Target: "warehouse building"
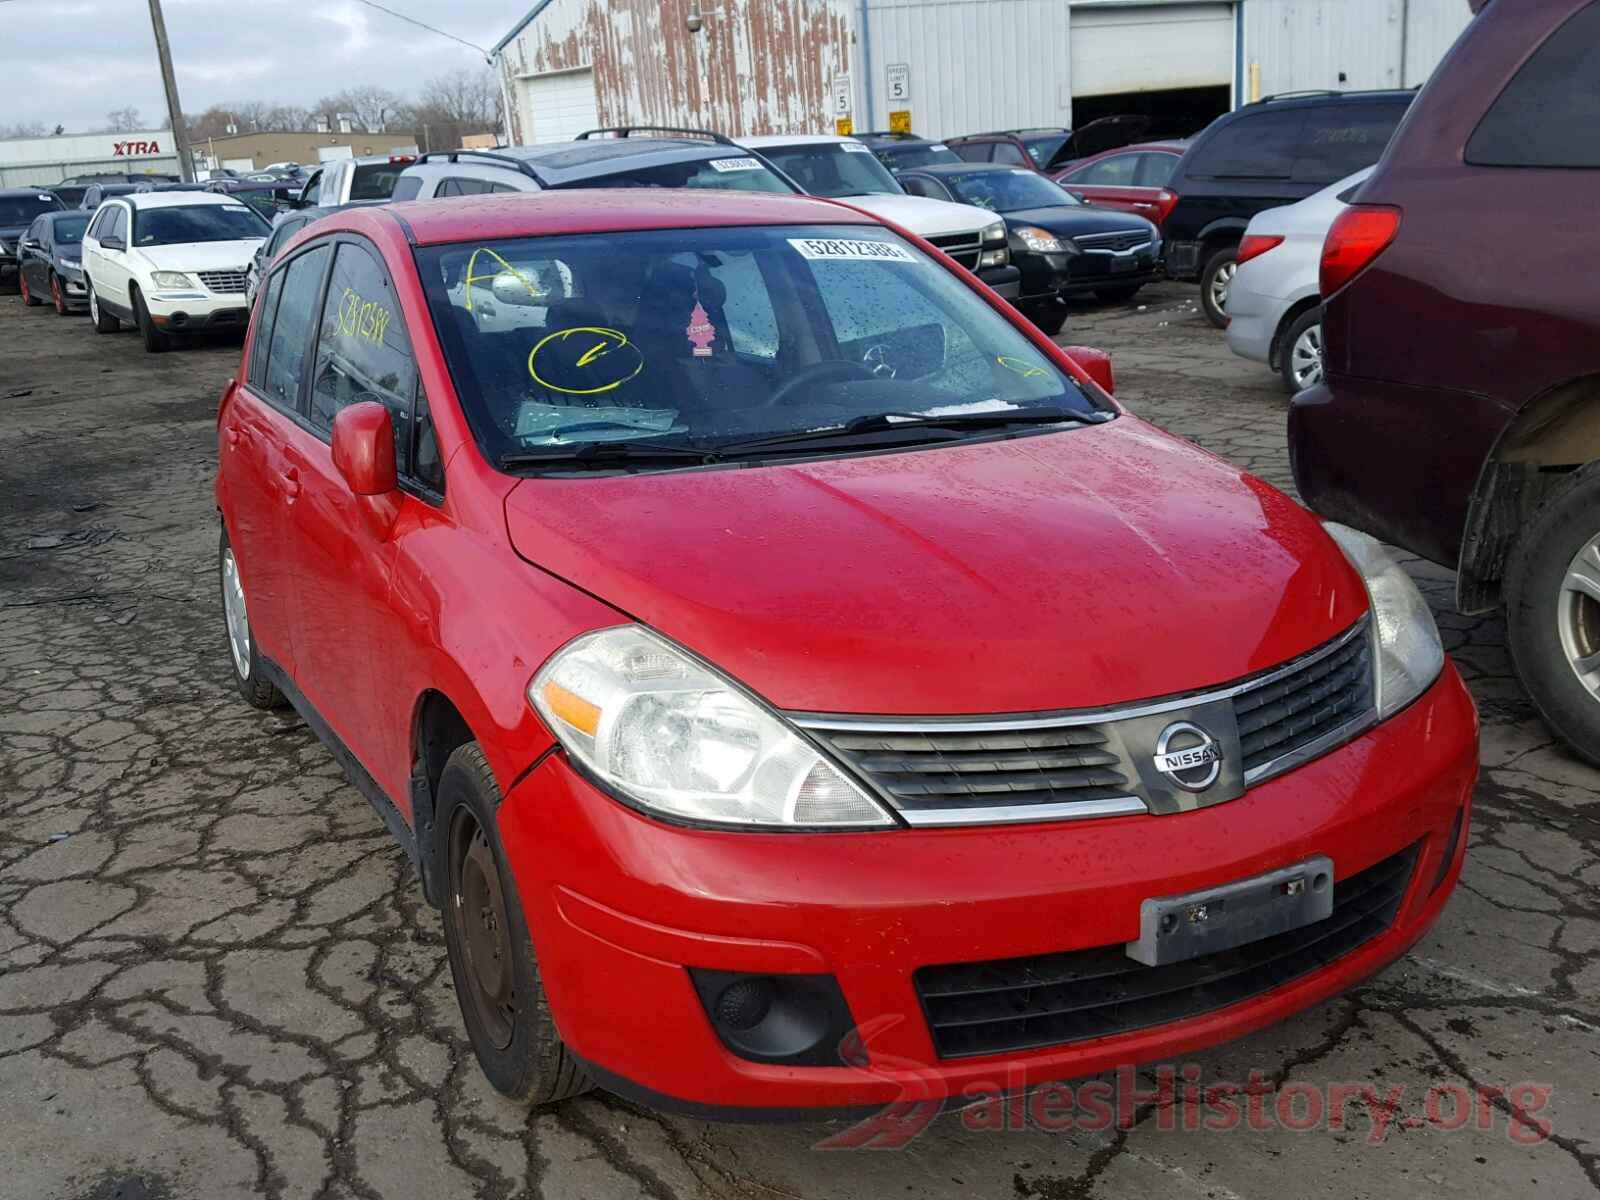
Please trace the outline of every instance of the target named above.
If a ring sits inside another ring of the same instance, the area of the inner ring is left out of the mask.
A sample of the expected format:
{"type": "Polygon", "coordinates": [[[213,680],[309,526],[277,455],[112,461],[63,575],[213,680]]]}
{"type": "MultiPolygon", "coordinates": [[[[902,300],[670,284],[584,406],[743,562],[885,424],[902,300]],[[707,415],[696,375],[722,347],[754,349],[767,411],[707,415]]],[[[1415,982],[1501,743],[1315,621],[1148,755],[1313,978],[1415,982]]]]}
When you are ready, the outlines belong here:
{"type": "Polygon", "coordinates": [[[97,173],[178,174],[178,162],[170,130],[55,136],[0,141],[0,188],[56,184],[71,176],[97,173]]]}
{"type": "Polygon", "coordinates": [[[598,124],[664,124],[715,128],[731,134],[904,127],[938,137],[1002,128],[1079,126],[1101,115],[1147,112],[1168,132],[1186,132],[1257,96],[1295,90],[1409,87],[1422,83],[1472,15],[1467,0],[540,0],[494,49],[506,100],[507,136],[514,143],[563,140],[598,124]]]}

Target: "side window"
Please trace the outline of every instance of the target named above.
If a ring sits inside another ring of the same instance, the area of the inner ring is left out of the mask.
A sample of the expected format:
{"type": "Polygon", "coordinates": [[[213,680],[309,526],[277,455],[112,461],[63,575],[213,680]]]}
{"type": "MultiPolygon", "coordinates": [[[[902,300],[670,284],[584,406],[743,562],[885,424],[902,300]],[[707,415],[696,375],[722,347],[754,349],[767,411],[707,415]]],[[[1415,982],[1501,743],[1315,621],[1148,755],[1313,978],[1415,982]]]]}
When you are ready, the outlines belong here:
{"type": "Polygon", "coordinates": [[[1167,185],[1179,159],[1177,155],[1162,153],[1144,153],[1137,156],[1139,160],[1134,181],[1134,186],[1159,188],[1167,185]]]}
{"type": "Polygon", "coordinates": [[[1531,55],[1496,99],[1467,142],[1465,158],[1469,164],[1484,166],[1566,168],[1600,168],[1600,141],[1593,135],[1600,119],[1600,5],[1592,3],[1569,18],[1531,55]]]}
{"type": "Polygon", "coordinates": [[[98,240],[101,227],[104,221],[104,213],[97,211],[90,221],[85,232],[85,237],[94,238],[98,240]]]}
{"type": "Polygon", "coordinates": [[[959,156],[966,161],[979,162],[985,162],[990,160],[992,143],[981,141],[972,141],[957,144],[952,147],[959,156]]]}
{"type": "Polygon", "coordinates": [[[24,235],[25,239],[42,243],[45,239],[45,232],[44,228],[46,223],[43,219],[35,219],[24,235]]]}
{"type": "Polygon", "coordinates": [[[1133,186],[1137,171],[1139,155],[1126,154],[1112,156],[1093,164],[1080,174],[1073,177],[1073,182],[1088,185],[1097,185],[1121,187],[1133,186]]]}
{"type": "Polygon", "coordinates": [[[1376,163],[1406,110],[1406,104],[1359,103],[1318,106],[1307,109],[1300,153],[1293,170],[1296,180],[1322,184],[1331,183],[1357,170],[1376,163]]]}
{"type": "Polygon", "coordinates": [[[128,238],[128,228],[127,211],[120,205],[111,205],[111,216],[108,218],[105,236],[119,238],[126,242],[128,238]]]}
{"type": "Polygon", "coordinates": [[[309,182],[303,194],[303,199],[306,206],[314,206],[320,204],[320,194],[323,177],[323,173],[320,169],[313,173],[309,182]]]}
{"type": "Polygon", "coordinates": [[[487,182],[473,178],[459,177],[446,181],[445,185],[441,187],[440,194],[463,195],[483,194],[489,192],[491,185],[487,182]],[[446,187],[453,187],[453,191],[446,192],[446,187]]]}
{"type": "Polygon", "coordinates": [[[490,190],[493,193],[514,193],[522,190],[513,186],[501,183],[493,184],[490,190]]]}
{"type": "MultiPolygon", "coordinates": [[[[417,386],[412,431],[411,475],[432,491],[442,494],[445,486],[445,478],[427,398],[419,381],[417,386]]],[[[401,471],[405,470],[405,457],[398,459],[401,471]]]]}
{"type": "Polygon", "coordinates": [[[247,379],[251,387],[263,392],[267,391],[267,369],[275,316],[286,272],[278,271],[271,275],[261,296],[256,330],[251,345],[249,369],[247,379]]]}
{"type": "Polygon", "coordinates": [[[993,145],[992,161],[1008,165],[1031,166],[1031,160],[1025,151],[1010,141],[996,141],[993,145]]]}
{"type": "Polygon", "coordinates": [[[906,191],[913,195],[931,199],[946,200],[950,199],[949,193],[938,183],[926,177],[918,176],[909,176],[899,179],[906,191]]]}
{"type": "Polygon", "coordinates": [[[418,176],[403,175],[396,183],[390,199],[400,201],[415,199],[420,193],[422,185],[422,179],[418,176]]]}
{"type": "Polygon", "coordinates": [[[459,194],[457,179],[449,178],[440,182],[434,193],[434,198],[445,198],[459,194]]]}
{"type": "Polygon", "coordinates": [[[283,279],[280,298],[276,307],[270,341],[264,392],[278,405],[292,412],[302,412],[300,397],[302,376],[314,327],[315,311],[331,247],[320,246],[292,259],[284,271],[278,273],[283,279]]]}
{"type": "Polygon", "coordinates": [[[1270,107],[1231,121],[1203,143],[1192,157],[1188,174],[1201,178],[1289,178],[1300,144],[1306,112],[1301,108],[1274,110],[1270,107]]]}
{"type": "Polygon", "coordinates": [[[412,398],[417,382],[416,368],[399,307],[389,277],[374,254],[363,247],[349,242],[339,244],[323,307],[309,417],[313,428],[330,436],[336,413],[352,404],[374,400],[390,408],[396,443],[396,462],[405,470],[412,398]]]}

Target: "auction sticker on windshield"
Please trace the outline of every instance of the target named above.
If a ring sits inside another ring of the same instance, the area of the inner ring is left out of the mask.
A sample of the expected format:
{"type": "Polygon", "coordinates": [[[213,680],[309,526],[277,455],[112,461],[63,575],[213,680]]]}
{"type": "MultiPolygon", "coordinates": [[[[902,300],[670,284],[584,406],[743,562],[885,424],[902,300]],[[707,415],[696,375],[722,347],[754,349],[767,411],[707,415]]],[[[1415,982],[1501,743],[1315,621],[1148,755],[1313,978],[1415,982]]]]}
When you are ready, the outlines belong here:
{"type": "Polygon", "coordinates": [[[741,157],[739,158],[718,159],[710,160],[709,164],[715,171],[722,172],[757,170],[762,170],[763,166],[758,160],[752,157],[741,157]]]}
{"type": "Polygon", "coordinates": [[[845,259],[917,263],[922,261],[908,249],[895,243],[869,240],[792,238],[787,241],[804,258],[811,260],[845,259]]]}

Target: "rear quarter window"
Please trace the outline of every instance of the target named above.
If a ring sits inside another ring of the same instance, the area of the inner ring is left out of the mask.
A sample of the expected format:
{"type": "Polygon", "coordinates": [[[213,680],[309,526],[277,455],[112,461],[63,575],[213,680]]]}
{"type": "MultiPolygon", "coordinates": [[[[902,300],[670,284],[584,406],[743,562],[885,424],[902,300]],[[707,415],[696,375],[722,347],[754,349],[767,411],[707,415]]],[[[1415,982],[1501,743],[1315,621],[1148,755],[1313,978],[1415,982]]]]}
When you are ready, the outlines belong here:
{"type": "Polygon", "coordinates": [[[1195,148],[1184,168],[1184,174],[1197,178],[1290,178],[1300,145],[1307,110],[1301,108],[1278,108],[1267,107],[1232,120],[1195,148]]]}
{"type": "Polygon", "coordinates": [[[1302,145],[1294,166],[1294,178],[1299,181],[1322,184],[1331,183],[1377,162],[1408,106],[1403,103],[1369,104],[1346,104],[1308,107],[1302,132],[1302,145]]]}
{"type": "Polygon", "coordinates": [[[1547,37],[1490,106],[1468,141],[1464,158],[1470,164],[1484,166],[1566,168],[1600,168],[1600,77],[1600,3],[1593,3],[1575,14],[1547,37]]]}

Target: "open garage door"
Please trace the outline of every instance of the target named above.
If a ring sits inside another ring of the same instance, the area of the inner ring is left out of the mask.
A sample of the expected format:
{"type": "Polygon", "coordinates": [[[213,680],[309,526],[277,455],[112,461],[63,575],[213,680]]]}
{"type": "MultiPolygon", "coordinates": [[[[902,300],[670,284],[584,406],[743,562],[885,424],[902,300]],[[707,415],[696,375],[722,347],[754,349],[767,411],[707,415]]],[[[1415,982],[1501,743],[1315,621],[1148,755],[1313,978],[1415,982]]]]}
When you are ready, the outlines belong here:
{"type": "Polygon", "coordinates": [[[599,126],[592,68],[522,77],[518,81],[523,117],[523,140],[529,144],[571,140],[579,133],[599,126]]]}
{"type": "Polygon", "coordinates": [[[1070,18],[1070,59],[1073,124],[1077,128],[1104,116],[1134,113],[1152,117],[1149,137],[1184,136],[1201,128],[1230,107],[1235,57],[1235,20],[1233,3],[1168,3],[1074,6],[1070,18]]]}

